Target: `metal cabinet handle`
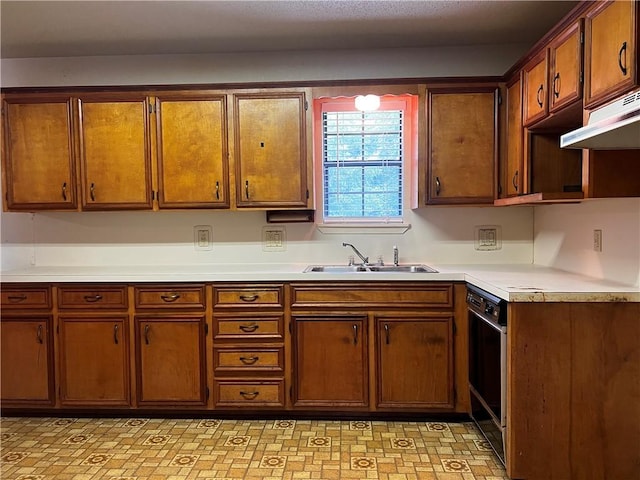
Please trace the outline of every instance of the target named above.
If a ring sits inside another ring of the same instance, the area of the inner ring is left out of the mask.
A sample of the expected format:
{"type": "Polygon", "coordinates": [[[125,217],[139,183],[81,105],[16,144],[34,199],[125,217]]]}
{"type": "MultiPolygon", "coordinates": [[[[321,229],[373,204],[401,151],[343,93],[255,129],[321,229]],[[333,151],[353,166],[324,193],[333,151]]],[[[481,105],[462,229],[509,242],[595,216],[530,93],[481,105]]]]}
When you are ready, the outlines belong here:
{"type": "Polygon", "coordinates": [[[65,181],[62,186],[62,192],[61,190],[63,200],[66,201],[67,201],[67,190],[66,192],[67,187],[67,183],[65,181]]]}
{"type": "Polygon", "coordinates": [[[558,98],[560,93],[560,87],[559,89],[560,83],[560,74],[559,72],[554,76],[553,83],[553,92],[555,97],[558,98]],[[555,87],[558,86],[558,88],[555,87]]]}
{"type": "Polygon", "coordinates": [[[118,326],[116,323],[114,326],[114,343],[117,345],[119,343],[118,338],[118,326]]]}
{"type": "Polygon", "coordinates": [[[39,323],[36,335],[37,341],[39,344],[43,344],[43,325],[39,323]]]}
{"type": "Polygon", "coordinates": [[[90,296],[91,295],[86,295],[84,296],[84,300],[89,303],[94,303],[99,301],[102,300],[103,297],[101,295],[97,294],[96,295],[90,296]]]}
{"type": "Polygon", "coordinates": [[[174,302],[181,297],[181,295],[176,293],[173,293],[169,295],[161,295],[161,299],[165,302],[170,303],[174,302]]]}
{"type": "Polygon", "coordinates": [[[255,294],[251,295],[240,295],[239,297],[242,301],[247,302],[252,302],[256,301],[259,297],[259,295],[258,294],[255,294]]]}
{"type": "Polygon", "coordinates": [[[255,323],[250,323],[252,324],[244,325],[240,325],[239,328],[241,330],[244,332],[250,333],[256,331],[259,327],[259,325],[255,323]]]}
{"type": "Polygon", "coordinates": [[[259,359],[259,357],[258,356],[246,357],[241,356],[240,358],[239,356],[239,360],[246,365],[252,365],[256,363],[259,359]]]}
{"type": "Polygon", "coordinates": [[[219,200],[220,198],[219,187],[219,183],[220,182],[216,181],[215,192],[216,199],[219,200]]]}
{"type": "Polygon", "coordinates": [[[512,181],[513,186],[516,192],[518,191],[518,179],[519,171],[516,171],[513,176],[512,181]]]}
{"type": "Polygon", "coordinates": [[[8,300],[13,303],[18,303],[23,301],[27,299],[27,296],[23,294],[23,295],[8,296],[8,300]]]}
{"type": "Polygon", "coordinates": [[[440,180],[438,176],[437,175],[435,179],[436,183],[436,195],[439,196],[440,194],[441,188],[441,184],[440,180]]]}
{"type": "Polygon", "coordinates": [[[244,398],[248,400],[252,400],[256,398],[259,394],[259,391],[255,391],[251,392],[239,391],[240,395],[244,397],[244,398]]]}
{"type": "Polygon", "coordinates": [[[357,345],[358,341],[358,328],[357,324],[353,324],[353,329],[354,335],[353,340],[354,338],[354,345],[357,345]]]}
{"type": "Polygon", "coordinates": [[[386,344],[389,345],[390,343],[390,330],[389,325],[385,323],[384,325],[386,344]]]}
{"type": "Polygon", "coordinates": [[[247,179],[245,182],[245,191],[246,199],[248,200],[250,198],[249,191],[249,182],[247,179]]]}
{"type": "Polygon", "coordinates": [[[149,333],[150,327],[148,323],[144,328],[144,334],[145,344],[149,345],[149,333]]]}
{"type": "Polygon", "coordinates": [[[627,41],[624,41],[619,51],[618,58],[618,64],[620,69],[623,74],[623,75],[627,75],[626,58],[627,41]],[[622,62],[623,54],[624,53],[625,62],[624,66],[622,62]]]}
{"type": "Polygon", "coordinates": [[[541,99],[541,94],[544,93],[544,89],[542,84],[541,84],[537,92],[536,99],[538,104],[542,109],[543,105],[543,101],[541,99]]]}
{"type": "Polygon", "coordinates": [[[95,195],[95,184],[93,183],[91,183],[90,188],[90,197],[92,201],[94,201],[96,200],[95,195]]]}

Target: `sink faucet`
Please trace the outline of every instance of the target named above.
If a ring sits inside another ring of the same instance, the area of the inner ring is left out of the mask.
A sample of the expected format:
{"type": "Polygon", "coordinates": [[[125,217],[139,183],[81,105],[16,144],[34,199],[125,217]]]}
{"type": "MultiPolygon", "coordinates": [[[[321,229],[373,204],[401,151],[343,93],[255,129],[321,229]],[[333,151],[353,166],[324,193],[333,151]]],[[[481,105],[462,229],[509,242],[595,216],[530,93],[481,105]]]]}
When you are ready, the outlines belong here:
{"type": "Polygon", "coordinates": [[[363,264],[363,265],[367,265],[369,262],[369,258],[362,255],[355,246],[349,243],[344,242],[341,244],[345,247],[351,247],[357,256],[362,260],[363,264]]]}

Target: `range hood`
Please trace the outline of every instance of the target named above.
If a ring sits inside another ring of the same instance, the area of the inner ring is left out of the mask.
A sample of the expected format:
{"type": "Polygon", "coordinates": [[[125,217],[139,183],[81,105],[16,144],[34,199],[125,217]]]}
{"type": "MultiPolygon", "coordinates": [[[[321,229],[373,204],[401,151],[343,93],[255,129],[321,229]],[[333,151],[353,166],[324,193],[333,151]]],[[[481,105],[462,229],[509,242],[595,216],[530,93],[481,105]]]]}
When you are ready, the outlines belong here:
{"type": "Polygon", "coordinates": [[[561,148],[589,149],[600,150],[635,149],[640,149],[640,89],[590,113],[587,125],[561,136],[560,141],[561,148]]]}

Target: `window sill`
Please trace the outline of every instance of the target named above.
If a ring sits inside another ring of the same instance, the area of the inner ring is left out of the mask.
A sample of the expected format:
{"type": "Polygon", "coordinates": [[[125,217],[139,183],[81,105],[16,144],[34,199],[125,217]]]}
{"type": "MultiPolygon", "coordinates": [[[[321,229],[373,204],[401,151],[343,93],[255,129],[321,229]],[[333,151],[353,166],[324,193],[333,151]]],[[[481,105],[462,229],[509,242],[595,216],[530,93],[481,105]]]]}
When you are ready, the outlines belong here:
{"type": "Polygon", "coordinates": [[[339,223],[333,224],[322,223],[317,225],[317,229],[322,233],[329,234],[342,234],[346,233],[351,234],[357,233],[370,234],[403,234],[411,228],[411,224],[397,223],[381,224],[383,223],[370,224],[362,223],[340,224],[339,223]]]}

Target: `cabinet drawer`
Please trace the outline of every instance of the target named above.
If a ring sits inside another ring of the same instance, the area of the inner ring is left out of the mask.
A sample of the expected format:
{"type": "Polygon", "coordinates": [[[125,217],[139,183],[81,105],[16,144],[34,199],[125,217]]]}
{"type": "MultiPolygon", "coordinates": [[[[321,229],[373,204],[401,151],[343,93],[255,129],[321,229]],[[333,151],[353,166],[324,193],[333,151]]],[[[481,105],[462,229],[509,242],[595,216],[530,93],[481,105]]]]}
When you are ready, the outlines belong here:
{"type": "Polygon", "coordinates": [[[138,309],[147,308],[178,309],[197,309],[201,310],[205,308],[205,286],[201,284],[196,285],[184,285],[176,286],[168,285],[137,287],[135,289],[135,307],[138,309]]]}
{"type": "Polygon", "coordinates": [[[292,284],[292,307],[338,307],[342,306],[355,307],[378,308],[388,307],[435,308],[453,308],[453,284],[448,283],[444,284],[385,284],[381,283],[371,284],[353,284],[349,283],[337,284],[292,284]]]}
{"type": "Polygon", "coordinates": [[[284,354],[283,347],[268,348],[214,348],[214,371],[219,374],[222,373],[232,372],[237,374],[241,372],[254,373],[260,372],[267,373],[278,373],[282,374],[284,370],[284,354]]]}
{"type": "Polygon", "coordinates": [[[14,288],[3,285],[1,293],[1,306],[3,310],[32,309],[51,309],[51,293],[49,287],[32,287],[34,288],[20,287],[14,288]]]}
{"type": "Polygon", "coordinates": [[[273,315],[275,316],[247,317],[214,317],[214,340],[237,339],[283,340],[283,315],[273,315]]]}
{"type": "Polygon", "coordinates": [[[214,288],[214,308],[239,308],[256,307],[260,308],[269,307],[282,307],[283,303],[283,285],[248,285],[240,287],[226,287],[214,288]]]}
{"type": "Polygon", "coordinates": [[[126,286],[99,286],[60,287],[58,290],[58,303],[60,309],[126,309],[128,305],[127,290],[126,286]]]}
{"type": "Polygon", "coordinates": [[[243,406],[250,407],[255,406],[284,407],[284,380],[278,379],[276,380],[265,380],[243,381],[239,380],[219,381],[216,382],[216,395],[215,402],[216,406],[231,406],[229,407],[243,406]]]}

